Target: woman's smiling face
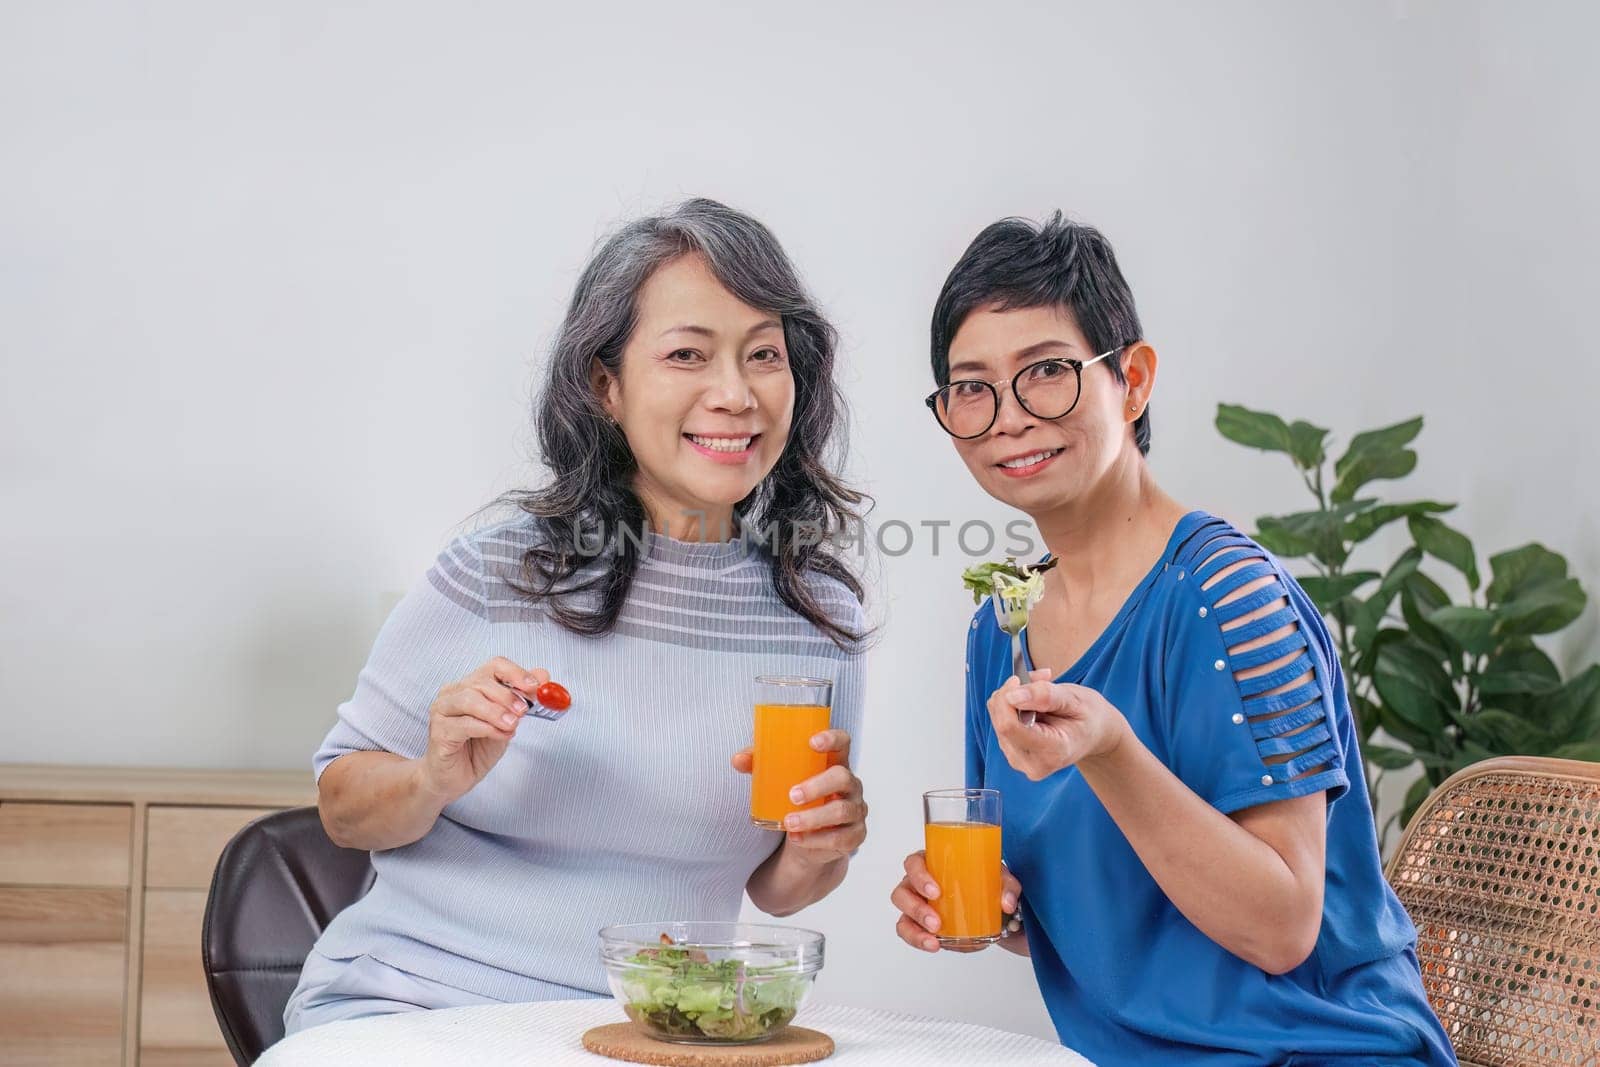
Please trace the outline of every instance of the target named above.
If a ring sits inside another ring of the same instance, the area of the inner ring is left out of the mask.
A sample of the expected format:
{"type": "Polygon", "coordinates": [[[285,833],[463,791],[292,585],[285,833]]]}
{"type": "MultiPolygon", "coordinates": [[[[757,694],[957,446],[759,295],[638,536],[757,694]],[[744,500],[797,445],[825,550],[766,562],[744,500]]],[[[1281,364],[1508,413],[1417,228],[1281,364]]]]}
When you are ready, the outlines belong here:
{"type": "Polygon", "coordinates": [[[657,526],[678,529],[697,514],[713,539],[728,521],[733,507],[751,493],[777,463],[787,443],[796,393],[780,317],[744,304],[717,279],[702,256],[690,252],[657,269],[638,292],[636,322],[624,348],[618,376],[596,368],[595,385],[607,413],[618,423],[639,466],[635,486],[657,526]]]}
{"type": "Polygon", "coordinates": [[[1070,311],[1057,305],[1003,310],[991,305],[968,314],[952,340],[949,351],[949,381],[974,379],[999,384],[1000,407],[992,427],[981,436],[966,440],[952,438],[957,451],[979,484],[995,498],[1034,516],[1080,499],[1105,476],[1125,448],[1133,447],[1129,427],[1130,384],[1122,382],[1103,361],[1083,369],[1078,403],[1065,417],[1042,419],[1022,408],[1010,387],[1010,378],[1025,366],[1054,358],[1070,358],[1086,363],[1099,354],[1093,351],[1070,311]]]}

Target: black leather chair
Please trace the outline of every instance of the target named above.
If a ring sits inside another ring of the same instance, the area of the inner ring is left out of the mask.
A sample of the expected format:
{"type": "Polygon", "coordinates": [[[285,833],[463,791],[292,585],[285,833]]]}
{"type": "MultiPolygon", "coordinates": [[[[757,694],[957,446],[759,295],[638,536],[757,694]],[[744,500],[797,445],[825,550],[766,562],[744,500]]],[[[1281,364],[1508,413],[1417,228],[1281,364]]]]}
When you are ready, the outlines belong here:
{"type": "Polygon", "coordinates": [[[340,848],[327,837],[315,806],[280,811],[257,819],[238,832],[221,853],[206,904],[202,937],[202,958],[214,1011],[228,1046],[238,1064],[247,1065],[283,1036],[283,1013],[306,958],[319,935],[337,913],[366,894],[374,879],[369,852],[340,848]]]}

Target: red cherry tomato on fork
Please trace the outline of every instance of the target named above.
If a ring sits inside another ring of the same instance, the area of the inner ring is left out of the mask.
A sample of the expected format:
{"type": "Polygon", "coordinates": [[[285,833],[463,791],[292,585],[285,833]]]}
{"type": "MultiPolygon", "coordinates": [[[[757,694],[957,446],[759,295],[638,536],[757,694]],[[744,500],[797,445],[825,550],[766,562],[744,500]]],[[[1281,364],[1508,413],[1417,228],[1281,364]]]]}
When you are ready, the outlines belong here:
{"type": "Polygon", "coordinates": [[[565,687],[552,681],[540,685],[535,692],[535,697],[539,704],[552,710],[559,711],[566,711],[571,705],[571,696],[565,687]]]}

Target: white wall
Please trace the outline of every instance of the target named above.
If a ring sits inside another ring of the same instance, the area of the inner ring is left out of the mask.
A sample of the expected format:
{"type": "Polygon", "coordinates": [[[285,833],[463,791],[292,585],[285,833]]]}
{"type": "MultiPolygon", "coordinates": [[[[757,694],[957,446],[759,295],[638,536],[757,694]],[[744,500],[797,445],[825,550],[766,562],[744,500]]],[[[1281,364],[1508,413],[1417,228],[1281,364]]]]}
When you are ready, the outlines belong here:
{"type": "MultiPolygon", "coordinates": [[[[620,217],[693,193],[723,198],[772,224],[844,331],[843,378],[855,402],[853,471],[880,499],[878,519],[1008,518],[974,489],[924,409],[927,314],[945,272],[978,227],[1001,215],[1063,207],[1111,234],[1165,362],[1155,407],[1155,469],[1183,499],[1241,520],[1301,503],[1286,467],[1220,442],[1209,424],[1218,400],[1271,408],[1348,431],[1426,413],[1415,492],[1463,502],[1455,520],[1489,549],[1537,538],[1568,554],[1590,589],[1600,589],[1600,502],[1589,414],[1600,380],[1589,330],[1596,278],[1594,6],[1392,1],[1356,3],[806,5],[764,12],[691,4],[278,5],[10,3],[0,8],[0,509],[0,760],[302,769],[352,682],[390,597],[413,581],[456,525],[500,488],[527,481],[527,396],[567,292],[597,233],[620,217]]],[[[831,934],[828,997],[1050,1033],[1025,963],[998,952],[928,961],[897,945],[886,895],[918,833],[917,793],[960,778],[961,558],[932,556],[925,538],[911,555],[886,561],[874,592],[889,627],[873,663],[863,771],[874,807],[872,836],[843,890],[802,918],[831,934]]],[[[1593,611],[1558,648],[1569,663],[1597,653],[1593,611]]]]}

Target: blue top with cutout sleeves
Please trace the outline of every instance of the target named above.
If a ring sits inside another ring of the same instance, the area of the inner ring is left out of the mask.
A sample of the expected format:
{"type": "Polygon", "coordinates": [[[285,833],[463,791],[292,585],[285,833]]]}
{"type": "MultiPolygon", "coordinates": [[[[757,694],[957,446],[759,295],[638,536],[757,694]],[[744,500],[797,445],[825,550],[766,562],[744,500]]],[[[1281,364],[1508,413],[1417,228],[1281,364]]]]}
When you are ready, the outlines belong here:
{"type": "Polygon", "coordinates": [[[1316,948],[1300,968],[1275,976],[1229,953],[1190,923],[1166,897],[1075,767],[1033,783],[1009,766],[992,733],[986,702],[1011,674],[1010,644],[986,603],[973,617],[967,652],[967,783],[1002,791],[1004,858],[1023,886],[1023,915],[1037,979],[1061,1040],[1096,1062],[1229,1065],[1290,1064],[1455,1064],[1454,1053],[1424,994],[1414,949],[1416,929],[1384,879],[1357,738],[1335,649],[1315,606],[1274,557],[1225,521],[1198,511],[1180,521],[1162,556],[1089,651],[1056,680],[1093,688],[1124,714],[1140,740],[1188,787],[1223,813],[1322,791],[1328,802],[1324,912],[1316,948]]]}

